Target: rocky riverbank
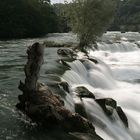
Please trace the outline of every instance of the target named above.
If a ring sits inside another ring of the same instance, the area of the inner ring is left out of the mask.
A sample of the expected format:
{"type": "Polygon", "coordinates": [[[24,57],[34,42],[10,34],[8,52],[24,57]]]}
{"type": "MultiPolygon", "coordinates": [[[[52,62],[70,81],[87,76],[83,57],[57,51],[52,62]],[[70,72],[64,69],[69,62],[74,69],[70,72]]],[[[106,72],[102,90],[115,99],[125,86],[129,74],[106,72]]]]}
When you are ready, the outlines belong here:
{"type": "Polygon", "coordinates": [[[77,113],[73,113],[64,107],[64,102],[59,95],[54,94],[49,88],[49,87],[45,85],[38,82],[39,74],[40,69],[43,62],[43,46],[38,43],[34,44],[28,48],[27,52],[28,56],[28,60],[25,66],[24,70],[26,78],[25,79],[25,83],[21,82],[20,81],[19,88],[23,93],[23,94],[18,96],[18,98],[20,102],[16,105],[16,107],[29,117],[31,120],[39,125],[44,126],[47,128],[56,128],[62,129],[67,132],[75,132],[86,133],[92,135],[93,138],[97,140],[102,140],[102,138],[101,138],[96,134],[95,129],[91,122],[77,113]]]}

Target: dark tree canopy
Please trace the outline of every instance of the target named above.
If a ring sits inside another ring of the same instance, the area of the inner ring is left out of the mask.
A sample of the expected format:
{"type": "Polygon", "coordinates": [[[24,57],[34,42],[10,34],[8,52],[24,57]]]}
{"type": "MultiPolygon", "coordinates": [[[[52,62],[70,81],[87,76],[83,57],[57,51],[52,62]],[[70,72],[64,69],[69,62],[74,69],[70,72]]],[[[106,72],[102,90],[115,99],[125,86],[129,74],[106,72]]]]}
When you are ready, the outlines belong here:
{"type": "Polygon", "coordinates": [[[118,0],[116,16],[113,24],[110,29],[111,30],[121,30],[121,26],[125,27],[124,28],[124,31],[140,31],[140,0],[118,0]]]}
{"type": "Polygon", "coordinates": [[[39,36],[44,35],[49,32],[56,32],[57,30],[57,18],[55,13],[51,5],[50,6],[50,1],[34,0],[0,0],[0,39],[22,38],[29,37],[35,37],[39,36]]]}
{"type": "Polygon", "coordinates": [[[59,32],[64,33],[62,32],[67,32],[71,31],[71,29],[68,23],[69,19],[67,16],[66,11],[67,13],[67,5],[65,4],[59,3],[57,3],[53,5],[55,11],[58,17],[58,22],[57,20],[58,24],[58,28],[59,32]]]}

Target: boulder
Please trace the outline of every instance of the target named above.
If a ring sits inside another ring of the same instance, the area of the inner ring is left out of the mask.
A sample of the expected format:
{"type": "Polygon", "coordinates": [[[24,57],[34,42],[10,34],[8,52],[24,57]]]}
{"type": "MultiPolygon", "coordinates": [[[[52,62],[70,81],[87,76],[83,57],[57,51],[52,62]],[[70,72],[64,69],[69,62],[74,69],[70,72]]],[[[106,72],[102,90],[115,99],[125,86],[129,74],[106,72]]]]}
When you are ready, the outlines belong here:
{"type": "Polygon", "coordinates": [[[70,91],[69,90],[69,86],[67,82],[63,81],[58,84],[64,88],[62,89],[69,93],[70,91]]]}
{"type": "Polygon", "coordinates": [[[97,99],[95,100],[101,107],[106,115],[110,117],[113,115],[114,110],[116,110],[117,113],[121,121],[123,122],[124,126],[126,126],[128,129],[129,124],[128,126],[128,121],[127,117],[120,106],[117,106],[117,102],[111,98],[104,98],[102,99],[97,99]]]}
{"type": "Polygon", "coordinates": [[[58,126],[67,132],[89,132],[96,133],[93,131],[95,131],[93,126],[88,120],[84,118],[80,115],[76,113],[73,113],[68,110],[64,107],[64,102],[61,98],[60,96],[53,94],[47,86],[42,86],[37,90],[39,91],[33,92],[35,93],[28,91],[28,96],[29,94],[28,99],[25,94],[18,96],[21,98],[21,96],[26,98],[24,99],[20,99],[20,103],[18,103],[16,107],[26,114],[32,121],[37,123],[38,125],[42,125],[46,127],[47,128],[54,127],[58,126]]]}
{"type": "Polygon", "coordinates": [[[117,112],[124,125],[128,128],[129,127],[128,122],[127,116],[125,114],[120,106],[119,105],[116,109],[117,112]]]}
{"type": "Polygon", "coordinates": [[[75,52],[71,49],[67,48],[61,48],[63,49],[58,49],[57,53],[59,54],[57,55],[60,55],[64,57],[71,57],[69,58],[76,57],[77,56],[75,52]]]}
{"type": "Polygon", "coordinates": [[[75,112],[79,114],[85,118],[87,118],[87,114],[83,103],[80,99],[80,102],[76,102],[75,105],[75,112]]]}
{"type": "Polygon", "coordinates": [[[113,113],[114,109],[116,109],[117,105],[116,101],[110,98],[104,98],[102,99],[95,99],[96,102],[100,105],[104,112],[107,116],[111,116],[113,113]]]}
{"type": "Polygon", "coordinates": [[[69,68],[70,68],[69,64],[62,59],[58,62],[60,63],[69,68]]]}
{"type": "Polygon", "coordinates": [[[75,91],[80,98],[91,98],[95,99],[95,97],[93,93],[88,90],[88,89],[83,86],[79,87],[77,87],[75,91]]]}

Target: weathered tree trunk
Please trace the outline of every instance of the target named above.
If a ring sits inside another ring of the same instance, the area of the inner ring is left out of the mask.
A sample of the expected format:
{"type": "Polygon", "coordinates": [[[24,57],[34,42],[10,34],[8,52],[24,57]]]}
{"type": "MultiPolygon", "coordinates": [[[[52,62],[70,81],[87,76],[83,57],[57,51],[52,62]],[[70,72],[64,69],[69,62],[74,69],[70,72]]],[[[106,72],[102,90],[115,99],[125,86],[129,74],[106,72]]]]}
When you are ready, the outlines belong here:
{"type": "Polygon", "coordinates": [[[43,52],[44,48],[39,43],[35,43],[30,47],[29,48],[27,52],[28,56],[28,60],[24,70],[26,78],[25,79],[25,84],[21,82],[20,81],[19,89],[24,93],[21,95],[19,95],[19,101],[21,101],[17,104],[17,108],[23,112],[33,121],[48,128],[50,128],[58,126],[68,132],[75,132],[90,133],[95,136],[93,137],[97,140],[102,140],[97,134],[96,136],[95,130],[93,126],[89,121],[78,114],[74,113],[71,112],[64,107],[64,101],[57,95],[53,93],[52,92],[46,85],[39,83],[38,84],[39,73],[41,66],[43,62],[43,52]]]}
{"type": "Polygon", "coordinates": [[[38,43],[34,43],[36,44],[33,44],[33,46],[30,46],[27,51],[28,56],[28,60],[24,70],[26,78],[25,81],[25,86],[27,90],[32,91],[36,91],[37,89],[37,81],[39,77],[39,72],[41,67],[43,63],[43,59],[44,47],[38,43]]]}
{"type": "Polygon", "coordinates": [[[19,88],[25,95],[28,91],[29,94],[33,94],[33,93],[37,92],[38,88],[37,90],[38,85],[37,83],[39,76],[40,69],[43,63],[43,59],[44,47],[38,43],[33,44],[32,46],[28,47],[27,54],[28,56],[28,60],[24,68],[25,76],[25,84],[20,81],[19,88]]]}

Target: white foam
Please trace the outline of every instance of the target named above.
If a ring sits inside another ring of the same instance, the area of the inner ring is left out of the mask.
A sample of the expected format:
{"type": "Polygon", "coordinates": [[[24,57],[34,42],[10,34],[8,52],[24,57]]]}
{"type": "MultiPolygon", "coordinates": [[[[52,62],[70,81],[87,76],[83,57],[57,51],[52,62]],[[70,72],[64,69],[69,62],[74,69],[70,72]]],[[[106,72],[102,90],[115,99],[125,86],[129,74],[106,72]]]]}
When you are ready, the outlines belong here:
{"type": "MultiPolygon", "coordinates": [[[[114,116],[114,121],[110,120],[104,113],[98,104],[92,99],[83,99],[84,104],[88,115],[96,128],[96,132],[102,137],[106,140],[139,140],[140,136],[139,130],[140,128],[140,83],[135,82],[140,79],[140,50],[135,43],[128,42],[124,41],[119,42],[121,43],[108,44],[104,43],[98,43],[99,51],[90,51],[89,53],[90,57],[98,58],[98,65],[89,60],[84,59],[83,63],[78,60],[73,62],[69,64],[71,66],[71,70],[64,72],[63,79],[67,81],[70,85],[73,92],[73,94],[77,94],[74,91],[76,87],[80,86],[84,86],[95,95],[96,98],[107,98],[109,97],[115,99],[119,107],[120,105],[128,118],[129,125],[129,129],[126,129],[121,121],[117,115],[117,112],[114,116]]],[[[110,35],[111,37],[111,33],[107,33],[110,35]]],[[[131,34],[130,32],[128,36],[131,34]]]]}

